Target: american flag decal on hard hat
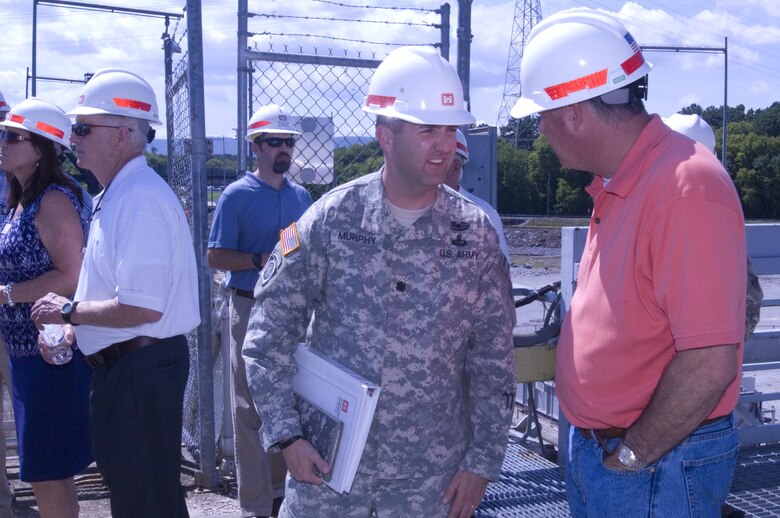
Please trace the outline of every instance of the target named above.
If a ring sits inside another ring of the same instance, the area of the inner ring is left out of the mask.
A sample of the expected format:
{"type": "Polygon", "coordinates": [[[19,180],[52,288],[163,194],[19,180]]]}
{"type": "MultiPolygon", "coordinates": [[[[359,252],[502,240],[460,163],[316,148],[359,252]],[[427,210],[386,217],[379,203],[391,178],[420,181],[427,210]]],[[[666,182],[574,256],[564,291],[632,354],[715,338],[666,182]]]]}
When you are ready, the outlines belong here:
{"type": "Polygon", "coordinates": [[[637,44],[632,36],[629,32],[627,32],[624,37],[631,47],[634,52],[638,52],[640,50],[637,44]]]}
{"type": "Polygon", "coordinates": [[[280,241],[282,253],[285,257],[286,256],[301,246],[299,241],[296,223],[293,223],[280,232],[280,241]]]}

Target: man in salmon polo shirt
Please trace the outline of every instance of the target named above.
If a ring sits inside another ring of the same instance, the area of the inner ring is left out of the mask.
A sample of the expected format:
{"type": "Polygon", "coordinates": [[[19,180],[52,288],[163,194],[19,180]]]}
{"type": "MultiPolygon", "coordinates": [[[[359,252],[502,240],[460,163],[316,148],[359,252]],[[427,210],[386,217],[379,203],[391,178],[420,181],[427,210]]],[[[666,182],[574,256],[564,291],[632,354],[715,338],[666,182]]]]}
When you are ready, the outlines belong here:
{"type": "Polygon", "coordinates": [[[538,23],[528,39],[521,67],[522,96],[510,114],[516,119],[540,112],[540,128],[564,166],[596,175],[587,190],[595,200],[585,247],[580,263],[576,289],[557,345],[556,388],[561,408],[571,425],[566,473],[567,496],[573,516],[623,517],[630,516],[719,516],[733,476],[739,444],[732,413],[738,398],[743,345],[746,282],[744,217],[732,180],[707,148],[669,129],[658,115],[649,115],[643,104],[647,89],[646,77],[651,69],[630,33],[619,21],[601,11],[579,8],[560,12],[538,23]]]}

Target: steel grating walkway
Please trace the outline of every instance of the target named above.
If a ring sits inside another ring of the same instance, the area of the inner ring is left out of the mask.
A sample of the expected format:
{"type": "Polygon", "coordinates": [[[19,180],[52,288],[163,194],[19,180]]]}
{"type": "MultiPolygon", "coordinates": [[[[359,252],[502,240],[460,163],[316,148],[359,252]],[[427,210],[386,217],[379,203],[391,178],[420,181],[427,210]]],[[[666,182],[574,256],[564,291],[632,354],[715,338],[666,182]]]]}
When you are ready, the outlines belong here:
{"type": "Polygon", "coordinates": [[[538,518],[570,516],[566,500],[564,476],[558,466],[518,444],[510,442],[504,460],[499,481],[488,485],[484,499],[473,515],[477,518],[512,518],[529,517],[538,518]]]}
{"type": "Polygon", "coordinates": [[[730,494],[727,503],[732,507],[742,511],[749,517],[775,517],[780,516],[780,444],[765,445],[741,448],[736,471],[730,494]]]}
{"type": "MultiPolygon", "coordinates": [[[[566,501],[564,476],[562,470],[555,464],[543,458],[519,444],[511,442],[508,446],[499,481],[488,485],[484,499],[474,514],[474,518],[523,518],[570,517],[566,501]]],[[[734,510],[742,511],[746,517],[780,517],[780,444],[767,445],[741,448],[736,472],[727,504],[734,510]]]]}

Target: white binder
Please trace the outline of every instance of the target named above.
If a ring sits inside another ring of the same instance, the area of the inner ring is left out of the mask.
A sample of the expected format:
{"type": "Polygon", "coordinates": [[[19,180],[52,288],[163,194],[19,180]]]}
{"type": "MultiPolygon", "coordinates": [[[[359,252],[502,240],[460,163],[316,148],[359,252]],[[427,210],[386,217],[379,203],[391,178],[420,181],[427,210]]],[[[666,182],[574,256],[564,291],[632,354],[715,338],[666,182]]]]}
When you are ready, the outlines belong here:
{"type": "Polygon", "coordinates": [[[349,492],[359,465],[373,418],[380,391],[379,386],[304,344],[299,344],[294,356],[298,367],[298,372],[293,378],[293,388],[296,393],[343,423],[338,446],[330,477],[325,483],[338,493],[349,492]]]}

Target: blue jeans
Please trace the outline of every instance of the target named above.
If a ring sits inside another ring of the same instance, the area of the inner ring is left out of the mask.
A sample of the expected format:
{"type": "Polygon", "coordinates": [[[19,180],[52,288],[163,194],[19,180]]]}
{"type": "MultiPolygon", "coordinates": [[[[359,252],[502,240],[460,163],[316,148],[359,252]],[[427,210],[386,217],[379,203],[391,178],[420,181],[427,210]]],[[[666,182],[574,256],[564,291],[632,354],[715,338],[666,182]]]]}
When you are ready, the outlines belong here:
{"type": "MultiPolygon", "coordinates": [[[[721,516],[721,508],[728,495],[736,465],[739,443],[733,416],[731,413],[727,418],[698,428],[680,444],[658,460],[638,472],[625,472],[606,468],[603,463],[606,454],[595,438],[583,436],[579,429],[572,427],[570,437],[570,457],[567,463],[566,478],[567,498],[572,516],[577,517],[621,518],[628,517],[682,517],[701,518],[721,516]]],[[[618,446],[621,439],[606,440],[607,447],[611,452],[618,446]]]]}

